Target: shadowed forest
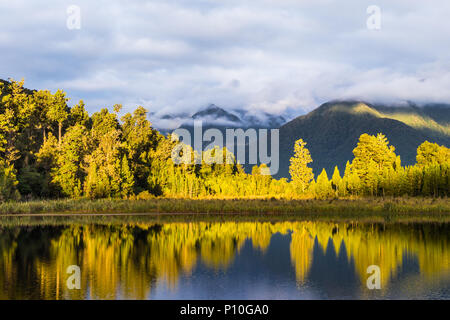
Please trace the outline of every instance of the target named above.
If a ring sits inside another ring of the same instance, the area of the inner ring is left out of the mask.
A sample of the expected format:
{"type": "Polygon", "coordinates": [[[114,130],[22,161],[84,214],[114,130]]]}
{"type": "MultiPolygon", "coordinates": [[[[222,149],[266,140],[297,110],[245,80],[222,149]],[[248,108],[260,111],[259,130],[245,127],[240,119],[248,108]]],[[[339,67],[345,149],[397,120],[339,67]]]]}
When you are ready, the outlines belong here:
{"type": "MultiPolygon", "coordinates": [[[[68,99],[63,91],[59,90],[54,93],[46,90],[31,91],[24,88],[24,81],[12,81],[0,83],[0,202],[52,198],[87,198],[150,199],[154,197],[200,198],[205,197],[261,197],[330,199],[369,196],[412,196],[447,197],[450,191],[450,148],[426,141],[417,148],[416,164],[412,166],[402,166],[400,156],[396,155],[395,149],[381,132],[376,136],[362,134],[353,152],[355,158],[348,162],[342,174],[336,167],[333,173],[322,170],[315,180],[313,170],[309,166],[312,161],[306,142],[299,138],[293,146],[294,155],[290,160],[290,179],[273,179],[267,172],[266,165],[255,166],[250,174],[244,172],[243,167],[234,160],[230,163],[217,164],[212,159],[234,157],[228,150],[212,149],[204,152],[201,164],[175,164],[170,156],[178,141],[170,135],[164,136],[154,129],[147,117],[147,110],[141,107],[120,117],[121,105],[114,105],[111,111],[106,108],[89,116],[82,100],[71,108],[67,106],[68,99]]],[[[199,156],[189,148],[191,158],[199,156]]]]}

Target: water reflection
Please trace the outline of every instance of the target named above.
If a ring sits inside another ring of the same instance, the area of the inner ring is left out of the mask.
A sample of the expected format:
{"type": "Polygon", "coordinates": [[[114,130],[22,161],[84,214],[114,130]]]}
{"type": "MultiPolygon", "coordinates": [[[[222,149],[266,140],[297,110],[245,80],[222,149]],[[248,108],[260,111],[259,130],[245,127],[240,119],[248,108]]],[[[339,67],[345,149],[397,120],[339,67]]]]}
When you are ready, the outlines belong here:
{"type": "Polygon", "coordinates": [[[255,223],[244,222],[140,224],[19,227],[0,227],[0,299],[109,299],[128,298],[137,299],[160,298],[244,298],[287,299],[318,298],[450,298],[450,269],[449,224],[359,224],[312,222],[255,223]],[[367,269],[369,265],[380,265],[382,290],[370,290],[366,289],[367,269]],[[79,265],[81,269],[81,290],[69,290],[66,285],[68,275],[65,270],[71,265],[79,265]]]}

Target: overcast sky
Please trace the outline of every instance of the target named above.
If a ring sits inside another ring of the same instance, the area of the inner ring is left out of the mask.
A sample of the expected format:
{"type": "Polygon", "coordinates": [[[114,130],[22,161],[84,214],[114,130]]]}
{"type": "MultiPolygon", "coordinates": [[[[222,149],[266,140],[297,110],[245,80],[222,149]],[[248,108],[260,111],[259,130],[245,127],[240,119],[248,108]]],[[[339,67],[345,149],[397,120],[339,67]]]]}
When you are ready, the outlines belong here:
{"type": "Polygon", "coordinates": [[[281,113],[287,108],[295,108],[300,114],[332,99],[356,98],[371,101],[401,102],[407,100],[419,102],[450,102],[450,1],[444,0],[425,1],[421,0],[351,1],[325,0],[136,0],[122,1],[100,0],[91,1],[77,0],[0,0],[0,78],[26,79],[26,87],[40,89],[65,89],[72,105],[83,98],[90,112],[122,102],[127,112],[141,104],[152,112],[190,112],[211,103],[227,108],[243,107],[247,109],[281,113]],[[67,26],[67,8],[74,3],[81,9],[81,28],[70,30],[67,26]],[[381,8],[381,30],[369,30],[366,23],[370,15],[366,11],[370,4],[381,8]]]}

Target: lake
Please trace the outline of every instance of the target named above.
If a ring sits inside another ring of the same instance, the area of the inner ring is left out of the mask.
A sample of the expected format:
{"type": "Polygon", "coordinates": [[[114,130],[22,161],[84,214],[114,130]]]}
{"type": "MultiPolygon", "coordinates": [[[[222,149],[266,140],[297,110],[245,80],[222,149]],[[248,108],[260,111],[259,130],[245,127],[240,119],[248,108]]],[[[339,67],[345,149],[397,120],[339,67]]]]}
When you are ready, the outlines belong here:
{"type": "Polygon", "coordinates": [[[450,223],[336,223],[316,221],[256,222],[243,222],[147,223],[143,222],[101,223],[5,225],[0,222],[0,299],[418,299],[450,299],[450,223]],[[79,273],[69,266],[79,266],[79,273]],[[368,277],[373,287],[368,287],[368,277]]]}

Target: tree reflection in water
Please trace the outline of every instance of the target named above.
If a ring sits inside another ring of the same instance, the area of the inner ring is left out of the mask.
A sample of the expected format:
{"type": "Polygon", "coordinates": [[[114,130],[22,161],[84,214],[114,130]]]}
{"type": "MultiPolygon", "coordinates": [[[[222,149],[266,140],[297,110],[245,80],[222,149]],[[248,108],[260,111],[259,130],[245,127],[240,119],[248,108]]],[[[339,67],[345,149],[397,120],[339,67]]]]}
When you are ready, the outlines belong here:
{"type": "MultiPolygon", "coordinates": [[[[325,297],[371,297],[364,288],[368,276],[366,270],[369,265],[377,265],[381,267],[383,293],[388,290],[391,282],[399,277],[408,259],[413,259],[424,282],[431,283],[439,281],[440,277],[447,279],[450,271],[449,225],[432,223],[416,224],[364,224],[312,222],[284,222],[280,223],[236,222],[210,223],[193,223],[141,224],[107,225],[90,224],[73,226],[0,227],[0,299],[111,299],[124,298],[143,299],[148,298],[154,288],[163,282],[169,289],[176,290],[180,277],[192,274],[199,264],[212,271],[225,271],[230,269],[246,241],[251,240],[252,248],[264,255],[272,255],[274,251],[266,252],[275,233],[283,234],[290,253],[290,263],[294,269],[296,281],[291,281],[300,289],[307,284],[319,288],[326,293],[325,297]],[[81,290],[69,290],[66,285],[67,275],[66,270],[69,265],[79,265],[81,269],[81,290]]],[[[255,271],[259,262],[255,261],[255,271]]],[[[287,263],[281,260],[274,263],[287,263]]]]}

